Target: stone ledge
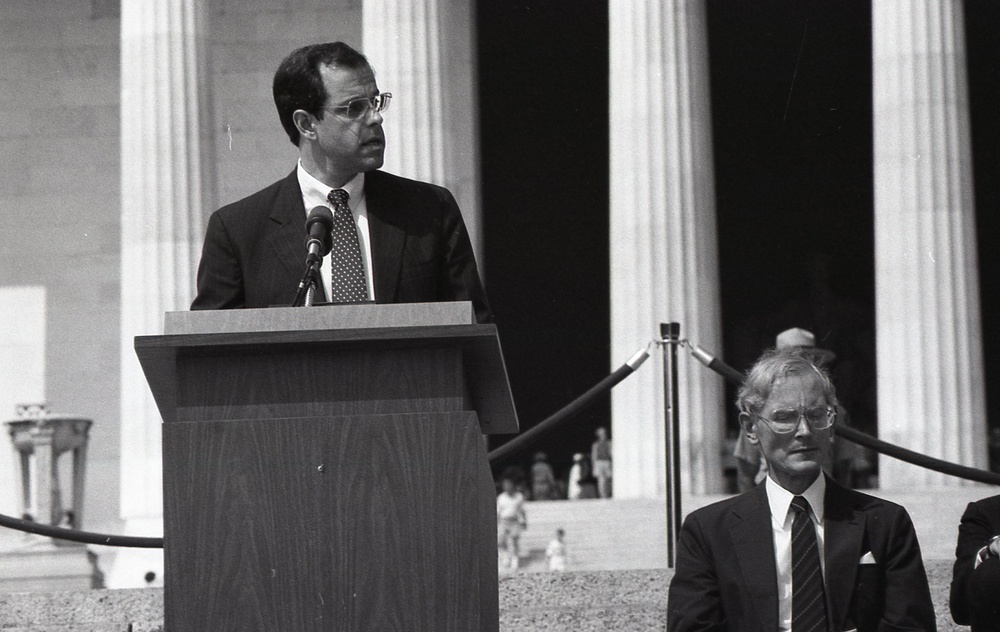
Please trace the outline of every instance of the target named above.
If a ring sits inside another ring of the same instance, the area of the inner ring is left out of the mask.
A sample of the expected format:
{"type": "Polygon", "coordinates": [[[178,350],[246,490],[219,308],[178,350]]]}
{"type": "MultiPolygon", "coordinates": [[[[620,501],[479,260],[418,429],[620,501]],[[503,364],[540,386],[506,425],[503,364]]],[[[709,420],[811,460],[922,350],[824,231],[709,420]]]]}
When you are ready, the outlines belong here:
{"type": "MultiPolygon", "coordinates": [[[[618,632],[646,632],[665,629],[666,591],[672,571],[665,569],[553,573],[528,573],[502,577],[500,581],[500,627],[503,632],[567,631],[580,632],[611,630],[618,632]]],[[[18,593],[0,594],[0,630],[7,632],[162,632],[162,588],[150,588],[52,593],[18,593]]],[[[947,602],[951,573],[951,561],[932,560],[926,562],[940,632],[969,630],[953,623],[948,612],[947,602]]]]}

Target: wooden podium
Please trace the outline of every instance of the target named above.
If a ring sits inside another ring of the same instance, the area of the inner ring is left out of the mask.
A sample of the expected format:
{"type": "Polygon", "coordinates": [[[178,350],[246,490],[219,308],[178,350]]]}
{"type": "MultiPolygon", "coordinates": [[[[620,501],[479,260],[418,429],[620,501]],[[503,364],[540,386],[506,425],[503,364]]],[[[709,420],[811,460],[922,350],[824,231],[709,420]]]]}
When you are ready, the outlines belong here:
{"type": "Polygon", "coordinates": [[[495,631],[499,630],[495,495],[483,434],[517,432],[517,421],[495,325],[474,325],[470,303],[400,304],[168,313],[164,335],[135,337],[136,351],[162,416],[165,585],[164,626],[169,632],[196,631],[495,631]]]}

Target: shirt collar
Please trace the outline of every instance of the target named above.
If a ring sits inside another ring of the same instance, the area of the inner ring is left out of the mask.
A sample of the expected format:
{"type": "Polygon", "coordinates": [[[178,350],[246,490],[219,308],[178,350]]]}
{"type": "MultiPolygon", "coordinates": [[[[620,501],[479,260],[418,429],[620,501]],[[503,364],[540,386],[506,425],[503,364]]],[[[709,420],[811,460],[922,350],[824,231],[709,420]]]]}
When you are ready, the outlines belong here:
{"type": "MultiPolygon", "coordinates": [[[[297,176],[304,199],[313,203],[306,203],[306,213],[313,206],[326,203],[329,193],[333,188],[320,181],[305,169],[300,159],[297,165],[297,176]]],[[[341,187],[350,195],[349,205],[353,208],[360,202],[364,191],[364,173],[360,172],[341,187]]]]}
{"type": "MultiPolygon", "coordinates": [[[[782,487],[768,475],[765,483],[770,512],[773,518],[781,524],[785,523],[792,499],[795,495],[782,487]]],[[[801,495],[807,500],[818,523],[822,524],[824,514],[825,476],[821,473],[815,480],[801,495]]]]}

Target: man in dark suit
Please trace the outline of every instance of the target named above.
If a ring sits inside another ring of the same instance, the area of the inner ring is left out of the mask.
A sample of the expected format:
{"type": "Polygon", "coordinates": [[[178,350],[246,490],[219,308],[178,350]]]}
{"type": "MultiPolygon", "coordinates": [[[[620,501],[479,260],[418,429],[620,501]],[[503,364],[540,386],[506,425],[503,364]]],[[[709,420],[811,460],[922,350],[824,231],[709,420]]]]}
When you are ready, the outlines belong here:
{"type": "Polygon", "coordinates": [[[695,511],[686,517],[679,537],[675,571],[668,593],[668,629],[672,632],[723,631],[798,632],[856,630],[936,630],[936,620],[917,538],[907,512],[899,505],[845,488],[823,474],[821,467],[830,452],[837,401],[829,375],[800,349],[769,350],[752,367],[739,394],[740,422],[747,439],[760,447],[768,466],[768,477],[752,490],[695,511]]]}
{"type": "Polygon", "coordinates": [[[1000,630],[1000,495],[996,495],[969,504],[961,519],[949,601],[952,617],[956,623],[971,626],[973,632],[983,632],[1000,630]]]}
{"type": "MultiPolygon", "coordinates": [[[[299,148],[299,162],[293,173],[262,190],[216,211],[209,220],[197,280],[198,290],[191,309],[215,309],[291,305],[306,266],[306,216],[315,206],[328,206],[337,215],[336,197],[342,190],[357,237],[353,250],[360,253],[361,297],[380,303],[471,301],[478,322],[490,322],[492,318],[468,234],[455,199],[445,188],[381,172],[385,145],[382,113],[387,107],[392,94],[380,93],[367,58],[341,42],[302,47],[284,58],[274,77],[273,93],[280,120],[291,141],[299,148]]],[[[337,264],[332,253],[321,272],[323,289],[316,301],[327,300],[337,264]]]]}

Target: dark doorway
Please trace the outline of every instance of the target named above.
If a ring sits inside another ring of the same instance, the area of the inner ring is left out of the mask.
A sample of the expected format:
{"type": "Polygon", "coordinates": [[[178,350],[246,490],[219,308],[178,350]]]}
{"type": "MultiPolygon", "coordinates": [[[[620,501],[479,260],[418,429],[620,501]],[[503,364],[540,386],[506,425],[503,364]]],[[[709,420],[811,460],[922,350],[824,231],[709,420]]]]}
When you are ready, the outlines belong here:
{"type": "MultiPolygon", "coordinates": [[[[819,345],[838,354],[833,370],[838,389],[855,427],[874,434],[876,406],[875,375],[871,29],[871,4],[793,0],[740,1],[724,0],[708,2],[710,57],[725,359],[741,372],[766,348],[774,346],[777,333],[795,326],[813,331],[819,345]]],[[[731,433],[737,431],[733,406],[729,405],[731,433]]]]}
{"type": "MultiPolygon", "coordinates": [[[[587,390],[610,372],[608,205],[608,21],[606,0],[581,0],[570,2],[477,2],[485,282],[497,322],[522,431],[533,426],[587,390]]],[[[575,452],[588,452],[596,426],[609,424],[610,398],[606,398],[501,467],[512,465],[529,466],[534,451],[546,451],[558,475],[564,475],[575,452]]],[[[492,437],[492,448],[512,437],[492,437]]]]}

